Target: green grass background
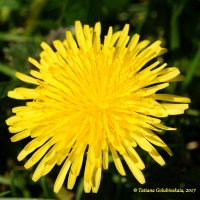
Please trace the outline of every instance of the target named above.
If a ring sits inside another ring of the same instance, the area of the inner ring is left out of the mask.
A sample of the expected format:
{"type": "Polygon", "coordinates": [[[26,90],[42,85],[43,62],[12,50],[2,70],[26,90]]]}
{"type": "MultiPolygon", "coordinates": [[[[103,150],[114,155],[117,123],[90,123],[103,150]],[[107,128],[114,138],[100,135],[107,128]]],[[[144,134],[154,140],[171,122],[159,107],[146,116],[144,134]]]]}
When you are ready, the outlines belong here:
{"type": "Polygon", "coordinates": [[[195,199],[200,189],[200,69],[200,16],[199,12],[200,4],[200,0],[0,0],[0,198],[17,198],[25,200],[30,198],[41,199],[80,200],[115,200],[132,199],[136,200],[157,199],[169,200],[172,199],[195,199]],[[109,26],[113,26],[115,31],[121,29],[126,22],[130,24],[130,34],[139,33],[142,39],[148,39],[152,41],[161,40],[164,47],[168,48],[168,53],[163,56],[163,60],[171,66],[177,66],[186,79],[181,83],[173,84],[169,87],[168,92],[190,97],[192,101],[190,108],[184,115],[167,119],[165,123],[170,126],[175,126],[179,129],[175,132],[166,132],[161,136],[173,151],[174,157],[168,157],[165,152],[159,151],[164,158],[167,164],[163,167],[158,166],[153,160],[141,151],[142,157],[146,164],[146,168],[144,171],[147,183],[141,186],[127,169],[127,177],[121,177],[117,172],[112,161],[110,163],[109,170],[103,172],[101,185],[98,194],[84,194],[83,189],[83,170],[74,188],[72,191],[66,190],[66,182],[60,192],[55,195],[52,191],[54,181],[58,172],[57,167],[47,176],[34,183],[31,179],[34,168],[27,171],[23,168],[24,162],[18,162],[16,158],[18,153],[27,142],[27,140],[15,143],[11,143],[9,139],[11,135],[8,131],[4,120],[11,115],[11,108],[18,105],[22,105],[24,103],[10,99],[6,96],[8,91],[18,86],[23,86],[24,84],[16,79],[14,75],[16,71],[27,73],[31,66],[27,61],[27,57],[31,56],[37,59],[39,55],[41,42],[45,41],[51,45],[54,39],[64,39],[66,29],[72,29],[75,19],[93,26],[96,21],[102,22],[102,33],[106,33],[109,26]],[[189,193],[149,193],[133,192],[133,188],[147,188],[151,189],[162,188],[193,188],[197,190],[195,194],[189,193]]]}

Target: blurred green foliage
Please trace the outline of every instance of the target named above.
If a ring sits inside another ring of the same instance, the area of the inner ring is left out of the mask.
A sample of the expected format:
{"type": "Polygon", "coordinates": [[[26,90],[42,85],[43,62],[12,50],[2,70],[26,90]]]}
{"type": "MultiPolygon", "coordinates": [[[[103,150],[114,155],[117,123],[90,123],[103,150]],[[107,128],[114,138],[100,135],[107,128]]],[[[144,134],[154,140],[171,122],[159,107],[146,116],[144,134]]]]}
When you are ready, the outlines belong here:
{"type": "Polygon", "coordinates": [[[197,194],[187,193],[182,194],[176,193],[134,193],[132,188],[196,188],[198,192],[200,188],[200,102],[199,98],[200,94],[200,42],[199,38],[200,34],[200,17],[199,12],[200,4],[200,0],[102,0],[65,0],[61,1],[53,0],[0,0],[0,120],[0,197],[8,198],[13,197],[22,199],[35,198],[70,200],[88,200],[93,199],[110,200],[133,199],[137,200],[156,199],[187,199],[193,197],[197,194]],[[145,174],[147,182],[145,185],[140,186],[129,172],[126,177],[121,177],[117,172],[112,161],[108,171],[103,172],[103,176],[100,189],[98,194],[84,194],[83,189],[83,178],[80,176],[74,190],[70,191],[66,190],[64,186],[57,195],[52,192],[53,183],[57,174],[58,170],[56,169],[48,176],[35,183],[30,180],[34,169],[25,171],[23,167],[23,163],[19,163],[16,159],[17,155],[27,141],[11,144],[5,120],[11,113],[11,108],[24,103],[9,99],[6,95],[8,91],[16,87],[24,84],[16,79],[14,75],[16,71],[27,73],[31,66],[27,63],[27,57],[31,56],[37,58],[40,51],[40,44],[43,40],[50,44],[55,39],[63,39],[66,29],[72,29],[75,20],[92,25],[97,21],[101,21],[102,25],[102,32],[106,33],[108,27],[112,25],[116,31],[123,27],[126,22],[130,24],[130,34],[139,33],[142,39],[149,39],[153,41],[160,39],[165,47],[168,48],[168,53],[164,56],[164,60],[171,65],[179,67],[181,73],[185,75],[185,80],[181,83],[173,85],[169,88],[170,92],[190,97],[192,101],[190,108],[185,115],[171,118],[165,121],[169,125],[178,127],[178,132],[167,132],[161,136],[171,148],[175,156],[170,158],[162,152],[160,152],[165,159],[167,164],[163,167],[159,166],[148,157],[145,153],[141,152],[142,157],[146,164],[145,174]]]}

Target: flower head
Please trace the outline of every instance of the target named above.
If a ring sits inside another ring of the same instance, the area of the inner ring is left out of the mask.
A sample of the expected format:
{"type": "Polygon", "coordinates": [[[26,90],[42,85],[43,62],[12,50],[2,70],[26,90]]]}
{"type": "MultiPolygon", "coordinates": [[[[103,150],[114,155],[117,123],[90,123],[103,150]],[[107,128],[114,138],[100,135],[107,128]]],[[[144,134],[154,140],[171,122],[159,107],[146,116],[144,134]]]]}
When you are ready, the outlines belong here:
{"type": "Polygon", "coordinates": [[[164,126],[159,119],[172,115],[183,114],[190,101],[188,98],[169,94],[156,93],[162,89],[168,87],[169,82],[182,80],[176,67],[166,67],[166,63],[162,64],[158,61],[150,61],[167,51],[160,46],[161,42],[157,41],[151,44],[146,40],[139,42],[139,35],[135,34],[132,38],[128,35],[129,25],[125,25],[122,31],[114,32],[111,26],[102,44],[100,39],[101,27],[99,22],[92,28],[77,21],[75,25],[75,40],[71,32],[66,32],[66,38],[63,42],[56,40],[54,44],[55,50],[43,42],[41,46],[43,50],[40,55],[40,62],[29,57],[29,61],[38,69],[30,71],[31,77],[21,73],[15,75],[22,81],[36,85],[34,89],[21,87],[9,92],[8,96],[16,99],[29,100],[26,105],[13,108],[15,115],[6,120],[9,127],[9,131],[16,134],[10,140],[15,142],[27,137],[33,138],[17,156],[20,161],[30,154],[34,153],[24,165],[27,169],[39,162],[33,176],[34,181],[49,173],[55,165],[62,165],[54,186],[54,191],[58,192],[62,186],[67,174],[69,173],[67,187],[72,189],[83,164],[84,166],[84,192],[97,192],[100,184],[102,169],[108,169],[109,163],[108,157],[110,153],[118,172],[123,176],[127,175],[120,160],[123,159],[135,177],[141,184],[146,183],[142,171],[146,167],[135,149],[137,145],[147,152],[157,162],[162,166],[166,163],[153,146],[162,147],[170,156],[172,153],[166,144],[157,136],[156,132],[175,129],[164,126]]]}

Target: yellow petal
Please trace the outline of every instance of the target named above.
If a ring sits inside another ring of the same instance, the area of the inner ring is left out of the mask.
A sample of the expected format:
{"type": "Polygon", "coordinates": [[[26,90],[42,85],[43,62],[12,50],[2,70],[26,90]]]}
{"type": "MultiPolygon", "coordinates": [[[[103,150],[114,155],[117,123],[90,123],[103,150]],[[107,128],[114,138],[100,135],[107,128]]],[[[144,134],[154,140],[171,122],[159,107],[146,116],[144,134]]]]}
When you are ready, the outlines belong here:
{"type": "MultiPolygon", "coordinates": [[[[31,70],[30,73],[31,75],[38,79],[42,79],[42,74],[39,72],[35,70],[31,70]]],[[[38,81],[37,81],[38,83],[40,82],[38,81]]]]}
{"type": "Polygon", "coordinates": [[[123,43],[126,39],[128,35],[129,30],[129,26],[130,25],[126,24],[121,32],[120,36],[116,45],[116,47],[118,47],[122,46],[123,43]]]}
{"type": "Polygon", "coordinates": [[[162,166],[165,165],[165,161],[164,160],[156,150],[154,147],[151,152],[148,152],[151,157],[159,164],[162,166]]]}
{"type": "Polygon", "coordinates": [[[23,88],[21,87],[22,88],[17,88],[12,91],[10,91],[9,90],[8,95],[10,98],[21,99],[35,99],[39,97],[39,96],[38,92],[34,89],[23,88]]]}
{"type": "Polygon", "coordinates": [[[70,171],[67,184],[67,188],[69,189],[73,189],[74,185],[76,181],[77,175],[76,175],[71,171],[70,171]]]}
{"type": "Polygon", "coordinates": [[[6,124],[9,126],[13,125],[13,123],[14,123],[21,119],[21,117],[19,116],[15,116],[17,115],[13,116],[9,118],[6,120],[6,124]]]}
{"type": "Polygon", "coordinates": [[[100,185],[101,177],[101,172],[102,168],[100,166],[98,169],[97,167],[94,171],[94,176],[93,174],[94,178],[94,182],[92,186],[92,191],[93,193],[97,193],[98,190],[100,185]]]}
{"type": "Polygon", "coordinates": [[[29,56],[28,61],[38,68],[38,69],[42,69],[43,67],[39,62],[34,59],[30,57],[29,56]]]}
{"type": "Polygon", "coordinates": [[[183,114],[185,110],[189,107],[188,104],[168,104],[162,103],[161,105],[163,106],[169,115],[174,115],[183,114]]]}
{"type": "Polygon", "coordinates": [[[145,166],[143,162],[132,146],[126,141],[124,141],[124,144],[126,148],[127,152],[131,159],[133,161],[137,168],[139,168],[141,170],[145,168],[145,166]]]}
{"type": "Polygon", "coordinates": [[[111,143],[109,146],[112,154],[115,165],[119,173],[123,176],[127,175],[126,174],[122,164],[118,155],[116,151],[112,146],[111,143]]]}
{"type": "Polygon", "coordinates": [[[143,90],[144,93],[143,94],[144,97],[151,95],[155,93],[159,90],[163,89],[169,86],[169,83],[162,83],[164,84],[155,85],[157,86],[148,87],[144,89],[143,90]]]}
{"type": "Polygon", "coordinates": [[[143,136],[138,136],[135,134],[133,134],[133,137],[134,139],[141,148],[148,152],[151,152],[153,147],[152,146],[143,136]]]}
{"type": "Polygon", "coordinates": [[[86,51],[86,44],[84,35],[82,25],[80,21],[76,21],[75,24],[75,32],[77,41],[80,49],[84,51],[86,51]]]}
{"type": "Polygon", "coordinates": [[[11,137],[11,141],[14,142],[18,141],[30,136],[30,130],[25,130],[23,131],[22,131],[18,133],[11,137]]]}
{"type": "Polygon", "coordinates": [[[94,37],[93,46],[96,51],[99,51],[101,48],[101,42],[100,38],[101,30],[101,25],[98,21],[95,25],[94,30],[94,37]]]}
{"type": "Polygon", "coordinates": [[[91,182],[87,182],[84,178],[84,189],[85,193],[89,193],[90,192],[92,187],[92,183],[91,182]]]}
{"type": "Polygon", "coordinates": [[[35,171],[32,177],[32,179],[35,183],[38,179],[39,181],[39,179],[42,175],[42,170],[44,169],[45,165],[45,163],[44,162],[40,162],[35,171]]]}
{"type": "Polygon", "coordinates": [[[23,160],[26,156],[32,152],[37,148],[44,144],[48,139],[48,137],[42,137],[44,136],[40,137],[34,139],[25,146],[24,148],[19,154],[17,158],[19,161],[23,160]]]}
{"type": "Polygon", "coordinates": [[[104,169],[108,169],[109,162],[108,157],[108,147],[106,144],[106,147],[103,151],[103,167],[104,169]]]}
{"type": "Polygon", "coordinates": [[[155,94],[155,96],[154,96],[156,100],[170,101],[173,102],[185,103],[189,103],[192,101],[188,98],[186,97],[176,96],[178,95],[166,94],[155,94]]]}
{"type": "Polygon", "coordinates": [[[139,183],[143,184],[145,183],[145,179],[143,173],[142,174],[141,170],[139,170],[133,162],[128,156],[129,155],[124,154],[126,155],[123,155],[123,157],[132,173],[136,179],[137,179],[139,183]]]}
{"type": "Polygon", "coordinates": [[[58,192],[61,188],[66,177],[66,176],[71,164],[71,161],[70,160],[66,160],[63,166],[62,167],[62,168],[59,173],[56,180],[54,187],[54,192],[57,193],[58,193],[58,192]]]}
{"type": "Polygon", "coordinates": [[[171,157],[173,154],[169,147],[167,146],[163,147],[162,147],[171,157]]]}
{"type": "Polygon", "coordinates": [[[77,44],[76,43],[73,37],[71,32],[69,30],[68,32],[67,30],[66,35],[67,42],[69,46],[72,50],[75,54],[78,50],[77,44]]]}
{"type": "MultiPolygon", "coordinates": [[[[56,164],[57,159],[56,161],[55,159],[55,161],[50,163],[49,165],[48,163],[44,165],[46,166],[42,169],[41,176],[44,176],[48,174],[53,168],[56,164]]],[[[42,162],[42,161],[41,160],[41,162],[42,162]]]]}
{"type": "Polygon", "coordinates": [[[37,150],[25,164],[24,167],[27,169],[31,167],[37,162],[40,160],[50,147],[48,143],[46,143],[46,144],[37,150]]]}
{"type": "Polygon", "coordinates": [[[159,76],[157,78],[159,82],[165,82],[169,80],[174,78],[180,74],[180,70],[179,72],[178,68],[170,68],[173,69],[169,71],[169,72],[159,76]]]}
{"type": "Polygon", "coordinates": [[[17,78],[18,78],[23,81],[29,83],[31,83],[37,85],[39,84],[37,80],[37,79],[31,77],[26,75],[19,72],[16,72],[16,74],[17,78]]]}
{"type": "Polygon", "coordinates": [[[138,34],[134,34],[134,35],[131,40],[128,46],[128,50],[131,51],[135,48],[139,40],[139,36],[140,37],[138,34]]]}

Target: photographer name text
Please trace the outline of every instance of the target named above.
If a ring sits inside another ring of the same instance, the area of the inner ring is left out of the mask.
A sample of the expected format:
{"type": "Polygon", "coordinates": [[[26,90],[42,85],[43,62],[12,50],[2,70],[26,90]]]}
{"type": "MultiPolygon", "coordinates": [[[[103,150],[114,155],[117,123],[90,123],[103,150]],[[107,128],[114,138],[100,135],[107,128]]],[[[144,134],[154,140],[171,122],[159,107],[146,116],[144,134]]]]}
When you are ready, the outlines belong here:
{"type": "Polygon", "coordinates": [[[134,192],[145,193],[155,193],[153,192],[159,193],[160,191],[160,193],[164,192],[168,193],[169,192],[186,193],[186,192],[191,193],[195,193],[196,191],[196,189],[194,188],[187,188],[189,189],[185,188],[184,189],[182,188],[134,188],[133,190],[134,192]]]}

